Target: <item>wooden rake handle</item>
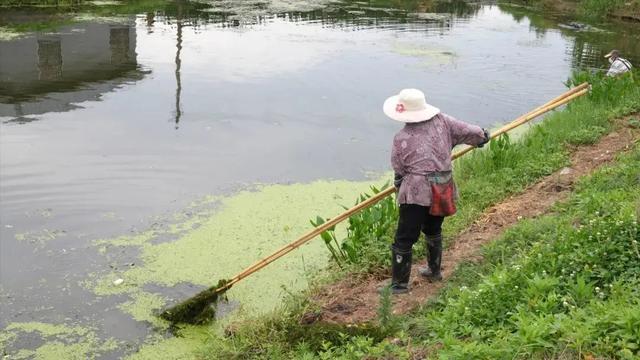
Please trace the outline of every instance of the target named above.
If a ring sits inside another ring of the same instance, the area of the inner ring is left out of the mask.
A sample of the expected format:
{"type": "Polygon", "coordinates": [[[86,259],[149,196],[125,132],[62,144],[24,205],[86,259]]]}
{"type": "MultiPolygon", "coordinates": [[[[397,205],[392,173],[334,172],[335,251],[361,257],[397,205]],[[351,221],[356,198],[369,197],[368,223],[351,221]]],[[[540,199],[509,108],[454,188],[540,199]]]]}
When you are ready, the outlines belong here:
{"type": "MultiPolygon", "coordinates": [[[[301,236],[296,240],[282,247],[270,255],[258,261],[235,276],[227,282],[224,286],[217,289],[218,293],[226,290],[241,280],[258,271],[277,259],[283,256],[343,221],[362,210],[372,206],[384,199],[396,191],[395,187],[390,187],[384,190],[360,203],[301,236]]],[[[537,117],[588,93],[589,89],[589,83],[583,83],[533,110],[519,117],[491,134],[491,140],[519,126],[532,120],[537,117]]],[[[468,146],[452,154],[452,161],[476,148],[474,146],[468,146]]]]}

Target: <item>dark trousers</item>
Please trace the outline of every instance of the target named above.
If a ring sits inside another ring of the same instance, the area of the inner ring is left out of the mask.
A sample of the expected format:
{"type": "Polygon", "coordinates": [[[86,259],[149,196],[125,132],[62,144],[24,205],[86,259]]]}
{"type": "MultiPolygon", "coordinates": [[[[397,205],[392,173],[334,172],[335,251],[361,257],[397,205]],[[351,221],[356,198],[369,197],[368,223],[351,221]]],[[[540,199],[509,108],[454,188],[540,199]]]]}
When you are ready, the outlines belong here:
{"type": "Polygon", "coordinates": [[[428,236],[433,236],[441,234],[444,217],[429,215],[429,207],[412,204],[401,204],[399,208],[399,217],[397,229],[393,246],[402,251],[410,251],[413,245],[419,238],[421,232],[428,236]]]}

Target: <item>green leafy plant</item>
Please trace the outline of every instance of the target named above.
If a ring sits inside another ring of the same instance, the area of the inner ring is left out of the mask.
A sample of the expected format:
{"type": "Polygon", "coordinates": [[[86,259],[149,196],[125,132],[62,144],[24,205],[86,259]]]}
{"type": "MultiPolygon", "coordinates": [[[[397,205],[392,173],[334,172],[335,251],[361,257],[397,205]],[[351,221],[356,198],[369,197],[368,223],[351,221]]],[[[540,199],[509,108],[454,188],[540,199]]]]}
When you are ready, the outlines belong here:
{"type": "MultiPolygon", "coordinates": [[[[335,227],[321,234],[323,240],[331,254],[331,258],[342,268],[345,264],[378,264],[388,257],[388,245],[391,239],[391,234],[397,221],[398,209],[393,197],[389,197],[349,218],[346,238],[341,242],[336,238],[335,227]]],[[[361,194],[357,200],[356,205],[385,190],[390,184],[386,184],[380,188],[371,186],[371,194],[367,193],[361,194]]],[[[315,228],[325,222],[320,216],[310,222],[315,228]]],[[[343,205],[344,210],[349,208],[343,205]]]]}
{"type": "Polygon", "coordinates": [[[385,286],[382,290],[380,294],[380,301],[378,309],[377,314],[379,325],[383,334],[390,335],[397,331],[399,328],[399,317],[393,314],[392,290],[391,290],[390,286],[385,286]]]}
{"type": "MultiPolygon", "coordinates": [[[[327,248],[330,252],[333,260],[341,267],[342,267],[344,263],[350,261],[348,253],[343,250],[343,246],[339,243],[336,237],[335,230],[335,225],[326,231],[322,232],[320,236],[324,242],[327,248]]],[[[313,227],[318,227],[325,223],[325,220],[319,216],[315,220],[309,220],[313,227]]]]}

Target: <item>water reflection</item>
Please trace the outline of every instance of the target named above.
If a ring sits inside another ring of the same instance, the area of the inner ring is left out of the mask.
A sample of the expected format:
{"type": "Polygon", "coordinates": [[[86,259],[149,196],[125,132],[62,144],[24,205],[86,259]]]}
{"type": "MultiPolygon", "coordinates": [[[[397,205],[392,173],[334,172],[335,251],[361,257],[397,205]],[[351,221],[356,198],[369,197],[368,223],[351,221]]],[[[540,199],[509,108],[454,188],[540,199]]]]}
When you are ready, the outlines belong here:
{"type": "Polygon", "coordinates": [[[38,80],[59,80],[62,76],[62,61],[61,40],[58,38],[54,39],[37,39],[38,49],[37,53],[38,55],[38,62],[39,76],[38,80]]]}
{"type": "Polygon", "coordinates": [[[35,119],[34,115],[71,110],[77,108],[76,104],[89,100],[94,100],[126,83],[139,80],[146,74],[138,68],[136,53],[136,32],[135,23],[131,19],[120,24],[87,23],[64,28],[54,34],[36,34],[9,41],[0,41],[0,83],[0,117],[9,117],[12,121],[25,122],[35,119]]]}
{"type": "MultiPolygon", "coordinates": [[[[18,120],[52,111],[66,111],[76,108],[76,103],[96,98],[126,82],[136,81],[144,77],[144,72],[140,71],[136,56],[136,33],[134,19],[130,17],[124,24],[82,24],[64,28],[57,34],[36,36],[0,43],[0,53],[16,55],[0,57],[0,115],[18,120]],[[94,84],[112,80],[112,86],[95,91],[94,84]],[[70,91],[77,94],[52,101],[58,93],[70,91]]],[[[175,87],[175,109],[172,121],[178,124],[183,114],[180,98],[182,92],[181,69],[182,33],[185,26],[197,29],[205,27],[242,27],[245,31],[257,30],[256,26],[272,26],[276,20],[309,25],[319,25],[323,28],[357,31],[378,30],[409,31],[443,35],[451,31],[453,27],[477,16],[483,5],[460,0],[447,1],[427,0],[400,1],[394,0],[328,2],[318,1],[290,3],[266,1],[215,1],[201,0],[196,2],[181,0],[169,3],[161,9],[146,12],[145,20],[147,31],[151,34],[158,19],[164,24],[172,24],[176,26],[175,87]]],[[[527,8],[500,4],[499,8],[519,22],[526,18],[540,39],[549,31],[558,31],[572,39],[567,49],[573,68],[605,68],[607,64],[601,56],[613,48],[619,49],[633,62],[640,60],[640,43],[637,36],[638,27],[627,24],[602,29],[596,28],[589,31],[563,26],[569,19],[545,16],[527,8]]],[[[250,78],[265,71],[263,67],[255,67],[255,38],[243,43],[250,35],[231,40],[238,46],[229,46],[226,51],[240,59],[237,67],[221,68],[231,78],[240,76],[250,78]]],[[[310,58],[295,61],[312,63],[319,53],[309,54],[310,58]]],[[[278,59],[264,59],[277,67],[278,59]]],[[[1,18],[11,18],[11,12],[6,12],[1,18]]],[[[25,13],[17,13],[17,17],[24,18],[25,13]]],[[[295,69],[295,64],[282,64],[295,69]]],[[[33,14],[37,19],[43,15],[33,14]]]]}
{"type": "Polygon", "coordinates": [[[608,23],[592,25],[578,22],[561,14],[543,14],[532,9],[520,6],[500,4],[500,9],[506,13],[511,14],[517,22],[528,20],[533,31],[543,36],[551,31],[559,32],[570,40],[567,47],[567,53],[570,57],[572,68],[597,70],[608,69],[608,64],[603,55],[613,49],[620,49],[625,57],[633,63],[640,63],[640,24],[628,21],[614,20],[608,23]]]}
{"type": "Polygon", "coordinates": [[[182,20],[182,11],[183,2],[179,0],[178,6],[178,10],[176,18],[176,25],[177,29],[176,38],[176,45],[175,68],[176,89],[175,94],[176,101],[175,108],[175,129],[179,128],[180,119],[182,115],[181,102],[181,98],[182,88],[180,71],[181,65],[181,59],[180,55],[182,50],[182,29],[183,25],[182,20]]]}

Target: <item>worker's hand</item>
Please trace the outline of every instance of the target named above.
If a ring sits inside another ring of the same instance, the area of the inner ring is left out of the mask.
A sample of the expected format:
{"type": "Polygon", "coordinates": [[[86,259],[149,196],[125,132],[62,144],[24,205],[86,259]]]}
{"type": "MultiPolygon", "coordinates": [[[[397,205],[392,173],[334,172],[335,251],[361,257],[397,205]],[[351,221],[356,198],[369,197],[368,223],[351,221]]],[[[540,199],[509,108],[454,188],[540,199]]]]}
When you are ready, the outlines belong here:
{"type": "Polygon", "coordinates": [[[488,130],[483,128],[484,135],[484,139],[481,143],[477,144],[477,146],[478,148],[482,148],[485,144],[489,142],[491,138],[490,134],[488,130]]]}
{"type": "Polygon", "coordinates": [[[403,180],[403,176],[397,173],[394,173],[394,187],[397,189],[399,189],[401,185],[403,180]]]}

